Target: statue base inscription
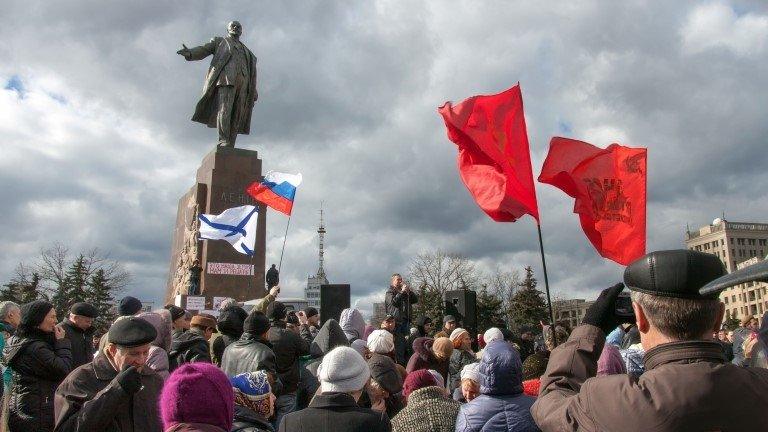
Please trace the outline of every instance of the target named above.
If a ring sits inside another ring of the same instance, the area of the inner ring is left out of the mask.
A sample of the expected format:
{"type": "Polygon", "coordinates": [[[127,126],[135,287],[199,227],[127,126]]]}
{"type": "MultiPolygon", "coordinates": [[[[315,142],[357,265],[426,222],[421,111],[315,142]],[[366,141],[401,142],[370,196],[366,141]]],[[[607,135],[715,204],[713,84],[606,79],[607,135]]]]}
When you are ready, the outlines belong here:
{"type": "Polygon", "coordinates": [[[177,295],[205,295],[207,308],[213,309],[213,297],[231,297],[239,301],[263,297],[267,293],[264,285],[266,226],[266,207],[256,203],[245,191],[250,184],[262,180],[262,163],[256,151],[229,147],[218,147],[205,156],[197,171],[196,183],[179,201],[171,251],[171,259],[165,302],[172,303],[177,295]],[[244,205],[258,205],[258,223],[254,257],[239,253],[227,241],[199,240],[199,214],[218,214],[229,208],[244,205]],[[193,282],[194,267],[199,267],[199,284],[193,282]],[[190,293],[190,287],[195,285],[197,292],[190,293]]]}

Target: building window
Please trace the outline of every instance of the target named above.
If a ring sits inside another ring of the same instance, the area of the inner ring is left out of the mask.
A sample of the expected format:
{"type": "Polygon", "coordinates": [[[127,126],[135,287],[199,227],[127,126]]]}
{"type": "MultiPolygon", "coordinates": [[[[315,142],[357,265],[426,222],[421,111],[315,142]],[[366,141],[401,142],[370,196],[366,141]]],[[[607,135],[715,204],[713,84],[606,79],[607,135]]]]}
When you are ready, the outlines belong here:
{"type": "Polygon", "coordinates": [[[727,305],[729,302],[729,300],[727,296],[724,298],[724,303],[727,305]]]}
{"type": "Polygon", "coordinates": [[[723,246],[724,244],[724,239],[720,239],[720,245],[723,246]]]}
{"type": "Polygon", "coordinates": [[[755,245],[756,243],[756,239],[748,239],[748,244],[751,245],[755,245]]]}
{"type": "Polygon", "coordinates": [[[752,315],[756,315],[757,313],[757,309],[756,305],[751,305],[750,308],[750,314],[752,315]]]}
{"type": "Polygon", "coordinates": [[[730,244],[733,245],[734,241],[734,239],[732,238],[730,238],[730,244]]]}
{"type": "Polygon", "coordinates": [[[764,246],[768,245],[768,239],[759,239],[759,244],[760,246],[764,246]]]}

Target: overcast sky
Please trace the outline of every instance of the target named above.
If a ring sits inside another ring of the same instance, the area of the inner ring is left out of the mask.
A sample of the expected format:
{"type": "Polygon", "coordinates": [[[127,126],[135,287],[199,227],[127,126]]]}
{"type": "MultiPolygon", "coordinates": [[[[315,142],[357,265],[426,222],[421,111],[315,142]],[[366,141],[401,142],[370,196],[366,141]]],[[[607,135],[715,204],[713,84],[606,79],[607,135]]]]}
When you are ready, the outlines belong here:
{"type": "MultiPolygon", "coordinates": [[[[76,250],[98,247],[109,252],[135,276],[129,291],[144,300],[162,301],[178,198],[193,184],[196,167],[216,143],[216,131],[190,121],[210,59],[188,63],[174,52],[224,34],[227,21],[237,18],[244,27],[243,42],[259,57],[259,100],[254,110],[251,135],[238,137],[238,147],[258,150],[266,168],[304,173],[283,261],[282,285],[289,296],[302,296],[307,276],[317,270],[316,228],[321,200],[325,202],[327,229],[326,271],[331,282],[352,284],[353,299],[367,312],[372,301],[382,298],[391,272],[405,272],[413,255],[436,247],[466,255],[484,269],[534,267],[542,280],[534,220],[528,216],[513,224],[494,224],[475,204],[458,177],[455,146],[448,139],[436,108],[448,100],[458,102],[471,95],[501,92],[519,81],[522,87],[535,177],[540,171],[552,135],[570,136],[603,147],[613,142],[649,149],[648,250],[682,247],[686,223],[699,227],[722,215],[733,221],[768,221],[768,121],[768,6],[762,1],[651,2],[579,1],[544,2],[288,1],[274,2],[132,1],[12,2],[5,2],[0,20],[0,190],[4,227],[0,243],[0,282],[6,283],[18,262],[31,262],[40,249],[59,241],[76,250]]],[[[620,280],[622,267],[598,256],[582,232],[570,198],[551,186],[536,183],[552,292],[562,297],[595,297],[600,289],[620,280]]],[[[268,216],[267,263],[278,260],[286,218],[271,211],[268,216]]]]}

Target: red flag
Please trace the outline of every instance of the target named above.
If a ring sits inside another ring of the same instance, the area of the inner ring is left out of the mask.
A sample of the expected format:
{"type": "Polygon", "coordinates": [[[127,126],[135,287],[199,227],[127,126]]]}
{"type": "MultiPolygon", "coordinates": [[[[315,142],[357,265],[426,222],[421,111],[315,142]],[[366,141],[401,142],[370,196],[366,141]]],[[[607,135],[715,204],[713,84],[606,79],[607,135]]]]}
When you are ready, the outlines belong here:
{"type": "Polygon", "coordinates": [[[497,95],[471,97],[455,106],[448,102],[438,109],[444,120],[448,131],[448,138],[457,145],[459,150],[458,163],[461,178],[479,206],[494,220],[500,222],[514,222],[525,214],[529,214],[538,220],[538,210],[531,166],[528,139],[519,84],[497,95]]]}
{"type": "Polygon", "coordinates": [[[578,213],[583,230],[600,255],[624,265],[645,254],[646,240],[646,205],[647,149],[626,147],[613,143],[605,150],[584,142],[555,136],[550,143],[550,149],[538,180],[555,186],[576,199],[573,213],[578,213]]]}

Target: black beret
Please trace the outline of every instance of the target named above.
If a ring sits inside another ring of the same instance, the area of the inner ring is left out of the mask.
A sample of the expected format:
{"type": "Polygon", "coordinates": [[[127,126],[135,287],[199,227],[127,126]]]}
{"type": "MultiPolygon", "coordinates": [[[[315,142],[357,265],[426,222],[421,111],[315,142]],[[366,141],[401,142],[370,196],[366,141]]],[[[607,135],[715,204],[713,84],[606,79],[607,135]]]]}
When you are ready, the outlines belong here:
{"type": "Polygon", "coordinates": [[[312,307],[307,307],[304,311],[307,318],[315,316],[319,314],[318,310],[316,308],[312,307]]]}
{"type": "Polygon", "coordinates": [[[704,296],[719,292],[729,287],[748,282],[759,281],[768,281],[768,260],[765,260],[748,266],[721,277],[710,282],[703,286],[698,292],[704,296]]]}
{"type": "Polygon", "coordinates": [[[243,331],[255,335],[260,335],[267,331],[270,327],[270,323],[269,320],[264,313],[254,310],[247,317],[244,322],[243,331]]]}
{"type": "Polygon", "coordinates": [[[20,325],[23,325],[28,328],[33,328],[39,326],[44,320],[47,315],[54,306],[49,302],[42,300],[36,300],[20,306],[20,325]]]}
{"type": "Polygon", "coordinates": [[[131,296],[127,296],[120,300],[118,308],[118,312],[120,316],[129,316],[134,315],[141,311],[142,307],[141,301],[131,296]]]}
{"type": "Polygon", "coordinates": [[[79,302],[72,305],[70,309],[70,313],[90,318],[98,318],[98,311],[95,307],[88,303],[83,302],[79,302]]]}
{"type": "Polygon", "coordinates": [[[628,289],[652,295],[659,296],[692,299],[717,298],[719,291],[700,295],[699,289],[708,283],[726,274],[725,266],[715,255],[684,249],[651,252],[633,262],[624,271],[624,282],[628,289]]]}
{"type": "Polygon", "coordinates": [[[287,314],[287,308],[282,302],[278,301],[273,301],[267,308],[267,315],[270,319],[275,320],[281,320],[286,318],[287,314]]]}
{"type": "Polygon", "coordinates": [[[290,324],[297,325],[301,324],[300,323],[295,311],[289,311],[287,314],[286,318],[286,322],[290,324]]]}
{"type": "Polygon", "coordinates": [[[170,304],[166,306],[165,305],[165,309],[169,311],[171,315],[172,319],[172,321],[175,321],[180,318],[185,316],[186,312],[185,310],[175,305],[170,304]]]}
{"type": "Polygon", "coordinates": [[[135,317],[128,317],[117,320],[111,327],[108,332],[108,340],[109,342],[122,347],[136,347],[150,343],[155,340],[157,336],[157,332],[153,325],[141,318],[135,317]]]}

